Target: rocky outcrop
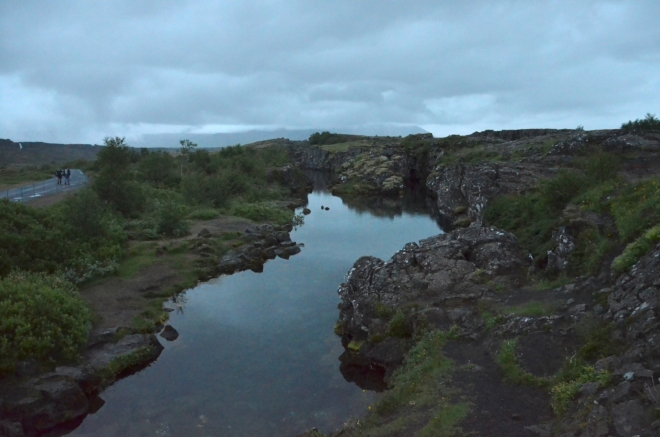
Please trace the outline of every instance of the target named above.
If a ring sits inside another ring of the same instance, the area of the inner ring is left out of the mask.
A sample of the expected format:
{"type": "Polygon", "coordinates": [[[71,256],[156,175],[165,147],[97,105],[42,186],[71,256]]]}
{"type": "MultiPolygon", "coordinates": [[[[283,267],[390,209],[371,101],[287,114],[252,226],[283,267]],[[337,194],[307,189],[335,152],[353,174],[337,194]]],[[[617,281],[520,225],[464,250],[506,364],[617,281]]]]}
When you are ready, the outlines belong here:
{"type": "Polygon", "coordinates": [[[368,360],[370,366],[383,368],[389,375],[402,362],[403,356],[410,346],[409,336],[420,324],[428,324],[439,329],[446,329],[453,325],[460,327],[465,335],[473,335],[482,324],[475,311],[478,301],[495,297],[492,287],[485,279],[497,277],[500,285],[517,284],[531,263],[527,254],[521,250],[514,235],[494,228],[471,227],[436,236],[416,243],[409,243],[386,262],[374,257],[363,257],[356,262],[338,291],[341,299],[339,321],[336,329],[349,353],[353,353],[358,360],[368,360]],[[396,326],[392,325],[393,316],[398,310],[401,314],[396,326]]]}
{"type": "Polygon", "coordinates": [[[31,377],[8,377],[0,380],[0,435],[20,437],[40,435],[57,427],[61,427],[84,418],[94,407],[95,400],[98,393],[117,379],[145,367],[159,356],[163,348],[153,334],[138,334],[128,335],[116,341],[117,332],[109,332],[95,340],[94,345],[85,354],[81,363],[75,367],[58,367],[51,372],[31,377]]]}
{"type": "Polygon", "coordinates": [[[277,183],[290,189],[293,196],[305,196],[312,191],[313,187],[312,183],[302,170],[290,164],[269,171],[267,178],[270,183],[277,183]]]}
{"type": "Polygon", "coordinates": [[[246,232],[245,238],[249,243],[235,250],[230,251],[221,257],[219,261],[215,266],[211,266],[207,273],[208,277],[213,277],[223,274],[231,274],[238,271],[251,270],[257,272],[263,271],[264,263],[268,260],[278,257],[287,259],[291,256],[301,252],[302,244],[297,244],[290,239],[289,231],[292,229],[290,225],[282,226],[263,225],[254,232],[246,232]]]}
{"type": "Polygon", "coordinates": [[[494,198],[504,195],[523,193],[536,185],[540,179],[550,177],[553,173],[553,169],[539,164],[523,164],[486,162],[477,164],[459,164],[452,166],[436,166],[430,174],[426,181],[426,186],[436,199],[439,212],[443,215],[449,217],[457,217],[463,213],[470,217],[471,221],[479,224],[483,222],[483,212],[485,208],[494,198]],[[456,213],[459,207],[461,212],[456,213]]]}
{"type": "MultiPolygon", "coordinates": [[[[474,226],[406,245],[387,262],[371,257],[362,257],[355,263],[338,291],[342,301],[336,331],[341,337],[346,350],[340,359],[343,376],[364,388],[384,389],[379,377],[387,381],[414,343],[413,332],[433,328],[451,332],[462,340],[447,353],[459,360],[470,350],[481,349],[468,364],[484,369],[484,359],[497,356],[504,340],[515,339],[519,350],[519,361],[524,370],[539,378],[552,378],[582,346],[587,330],[600,325],[603,351],[618,350],[608,357],[595,350],[594,370],[611,375],[608,383],[588,382],[582,384],[562,415],[545,415],[543,423],[527,424],[521,423],[511,435],[525,435],[525,429],[547,430],[548,435],[575,436],[656,436],[660,430],[657,410],[660,406],[660,360],[660,243],[628,272],[618,277],[602,273],[597,277],[583,277],[561,287],[541,293],[522,286],[529,259],[518,246],[514,236],[496,229],[474,226]],[[508,305],[542,301],[555,310],[549,315],[519,315],[503,311],[494,325],[487,326],[483,316],[484,308],[504,307],[508,305]]],[[[474,413],[478,418],[480,409],[492,409],[494,405],[477,405],[474,413]]],[[[491,377],[497,379],[502,377],[496,369],[491,377]]]]}

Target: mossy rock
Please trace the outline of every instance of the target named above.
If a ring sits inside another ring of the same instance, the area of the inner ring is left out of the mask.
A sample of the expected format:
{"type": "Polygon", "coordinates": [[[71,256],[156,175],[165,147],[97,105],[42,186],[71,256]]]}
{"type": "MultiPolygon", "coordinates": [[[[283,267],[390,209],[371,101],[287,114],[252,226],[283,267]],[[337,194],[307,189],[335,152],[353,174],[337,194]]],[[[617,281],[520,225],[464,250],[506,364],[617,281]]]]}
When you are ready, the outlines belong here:
{"type": "Polygon", "coordinates": [[[468,217],[469,216],[465,216],[459,218],[453,222],[452,226],[456,228],[456,227],[460,227],[464,228],[469,227],[472,222],[472,218],[468,217]]]}
{"type": "Polygon", "coordinates": [[[459,206],[458,206],[453,209],[452,212],[454,215],[458,216],[465,213],[467,211],[467,207],[463,205],[459,206]]]}
{"type": "Polygon", "coordinates": [[[357,341],[353,340],[348,344],[347,348],[352,351],[358,352],[360,350],[364,343],[364,341],[357,341]]]}

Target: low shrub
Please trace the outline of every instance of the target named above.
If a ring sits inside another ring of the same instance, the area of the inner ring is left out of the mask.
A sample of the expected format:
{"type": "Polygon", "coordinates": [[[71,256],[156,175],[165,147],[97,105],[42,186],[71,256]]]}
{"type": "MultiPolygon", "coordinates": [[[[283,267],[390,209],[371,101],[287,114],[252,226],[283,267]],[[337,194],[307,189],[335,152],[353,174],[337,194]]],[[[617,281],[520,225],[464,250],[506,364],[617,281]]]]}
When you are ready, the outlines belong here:
{"type": "Polygon", "coordinates": [[[0,281],[0,363],[0,373],[11,372],[18,361],[31,359],[50,364],[74,359],[85,342],[91,325],[91,313],[79,296],[73,285],[60,277],[33,273],[15,271],[0,281]]]}
{"type": "Polygon", "coordinates": [[[157,232],[160,234],[173,237],[180,237],[188,233],[189,225],[185,219],[186,213],[186,207],[174,201],[164,201],[157,204],[157,217],[156,224],[157,232]]]}
{"type": "Polygon", "coordinates": [[[555,384],[550,390],[551,396],[551,405],[556,414],[560,416],[566,413],[572,401],[579,392],[582,385],[593,382],[597,383],[599,387],[607,385],[610,379],[610,374],[605,370],[596,371],[593,366],[582,366],[577,372],[577,378],[567,381],[561,381],[555,384]]]}

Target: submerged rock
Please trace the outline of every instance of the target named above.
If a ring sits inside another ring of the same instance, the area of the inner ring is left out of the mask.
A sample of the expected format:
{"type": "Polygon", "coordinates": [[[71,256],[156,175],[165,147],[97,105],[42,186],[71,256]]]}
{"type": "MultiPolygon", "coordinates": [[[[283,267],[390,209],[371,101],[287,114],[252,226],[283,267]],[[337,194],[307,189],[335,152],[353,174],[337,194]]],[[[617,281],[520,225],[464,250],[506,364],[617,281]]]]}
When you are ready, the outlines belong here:
{"type": "Polygon", "coordinates": [[[179,334],[177,330],[170,325],[169,324],[164,327],[162,331],[159,335],[163,338],[168,341],[172,341],[176,340],[179,336],[179,334]]]}

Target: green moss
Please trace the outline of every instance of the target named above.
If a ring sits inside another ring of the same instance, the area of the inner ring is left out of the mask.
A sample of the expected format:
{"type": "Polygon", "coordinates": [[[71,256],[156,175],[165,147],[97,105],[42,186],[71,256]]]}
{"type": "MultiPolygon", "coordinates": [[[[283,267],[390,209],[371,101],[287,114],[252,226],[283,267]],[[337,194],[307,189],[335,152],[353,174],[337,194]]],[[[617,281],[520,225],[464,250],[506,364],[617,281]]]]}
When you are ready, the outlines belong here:
{"type": "Polygon", "coordinates": [[[352,351],[357,352],[361,349],[364,343],[363,341],[357,341],[353,340],[348,344],[347,348],[352,351]]]}
{"type": "Polygon", "coordinates": [[[473,220],[469,217],[463,217],[454,221],[452,224],[453,227],[460,227],[464,228],[469,227],[473,220]]]}
{"type": "Polygon", "coordinates": [[[153,352],[150,347],[144,347],[128,354],[123,355],[116,357],[104,368],[100,372],[103,379],[111,381],[131,371],[144,365],[147,360],[152,356],[153,352]]]}

